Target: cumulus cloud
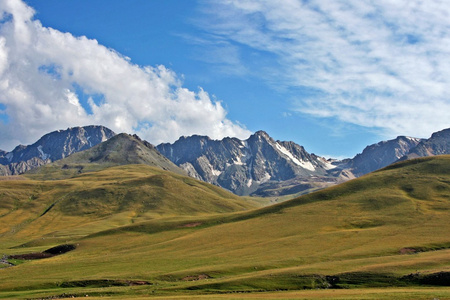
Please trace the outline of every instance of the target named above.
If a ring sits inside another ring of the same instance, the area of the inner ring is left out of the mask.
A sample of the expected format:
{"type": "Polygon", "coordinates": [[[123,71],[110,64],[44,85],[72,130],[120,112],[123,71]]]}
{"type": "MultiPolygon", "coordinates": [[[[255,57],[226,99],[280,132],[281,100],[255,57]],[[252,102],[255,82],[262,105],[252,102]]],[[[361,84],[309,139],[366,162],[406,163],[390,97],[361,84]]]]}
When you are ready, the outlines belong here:
{"type": "Polygon", "coordinates": [[[0,2],[0,109],[9,117],[0,119],[0,148],[8,149],[20,143],[30,143],[49,131],[68,127],[95,124],[104,125],[117,132],[133,132],[154,143],[165,141],[173,141],[182,135],[204,134],[216,139],[228,136],[247,137],[249,133],[244,127],[227,119],[227,113],[221,104],[200,88],[196,93],[184,88],[178,76],[172,71],[163,66],[143,67],[131,63],[130,59],[86,37],[76,37],[71,34],[44,27],[39,21],[34,19],[34,10],[19,0],[5,0],[0,2]]]}
{"type": "MultiPolygon", "coordinates": [[[[450,4],[446,1],[396,0],[365,1],[357,0],[315,0],[311,1],[289,0],[282,1],[258,0],[212,0],[204,1],[206,14],[214,20],[207,29],[219,38],[242,46],[243,51],[247,48],[273,55],[272,64],[251,64],[257,74],[275,86],[291,92],[299,91],[294,100],[295,110],[319,117],[333,117],[352,124],[380,128],[389,134],[406,134],[426,137],[434,131],[449,127],[450,101],[447,90],[450,85],[450,4]]],[[[253,62],[242,60],[240,64],[247,65],[253,62]]]]}

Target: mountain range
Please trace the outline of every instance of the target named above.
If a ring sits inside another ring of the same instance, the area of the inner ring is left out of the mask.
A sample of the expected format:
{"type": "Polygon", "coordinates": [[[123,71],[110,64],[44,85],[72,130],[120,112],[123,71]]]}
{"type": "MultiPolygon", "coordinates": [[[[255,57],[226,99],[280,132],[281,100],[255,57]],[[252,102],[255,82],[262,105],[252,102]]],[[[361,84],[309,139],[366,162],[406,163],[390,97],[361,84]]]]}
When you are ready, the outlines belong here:
{"type": "Polygon", "coordinates": [[[205,136],[182,137],[172,144],[161,144],[156,147],[159,151],[173,162],[187,171],[189,175],[207,182],[221,186],[239,195],[270,196],[304,193],[319,189],[361,176],[387,166],[399,160],[418,157],[445,154],[450,154],[450,128],[433,134],[430,139],[424,139],[402,136],[390,140],[367,146],[362,152],[351,159],[338,160],[328,159],[309,153],[302,147],[293,142],[276,141],[263,131],[259,131],[245,140],[241,140],[234,138],[227,138],[218,141],[212,140],[205,136]]]}
{"type": "Polygon", "coordinates": [[[187,174],[192,177],[224,188],[238,195],[269,196],[277,196],[306,193],[355,178],[387,166],[397,161],[419,157],[446,154],[450,154],[450,128],[435,133],[428,139],[400,136],[394,139],[367,146],[361,153],[350,159],[339,160],[329,159],[308,153],[303,147],[293,142],[275,140],[263,131],[258,131],[245,140],[227,137],[221,140],[213,140],[206,136],[195,135],[188,137],[182,137],[174,143],[165,143],[154,146],[134,135],[121,134],[117,135],[106,127],[100,126],[85,126],[56,131],[45,135],[34,144],[27,146],[20,145],[10,152],[0,151],[0,175],[16,175],[65,158],[63,162],[59,162],[36,173],[49,175],[56,169],[65,168],[67,176],[76,172],[83,172],[109,166],[131,164],[144,164],[155,166],[181,174],[187,174]],[[82,152],[67,160],[76,152],[82,152]]]}

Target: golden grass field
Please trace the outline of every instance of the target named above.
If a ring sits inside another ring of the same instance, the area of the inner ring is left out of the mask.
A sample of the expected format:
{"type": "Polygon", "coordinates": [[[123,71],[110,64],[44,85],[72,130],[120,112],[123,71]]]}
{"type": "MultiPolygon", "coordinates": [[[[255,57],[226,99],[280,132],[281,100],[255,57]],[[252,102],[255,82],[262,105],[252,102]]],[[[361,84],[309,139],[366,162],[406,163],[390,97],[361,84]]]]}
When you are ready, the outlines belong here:
{"type": "Polygon", "coordinates": [[[238,197],[219,188],[184,176],[141,165],[115,167],[60,180],[42,180],[25,178],[0,181],[0,255],[15,255],[41,252],[56,245],[69,244],[77,246],[75,250],[49,258],[33,260],[9,260],[17,266],[0,268],[0,298],[45,299],[77,297],[124,299],[143,299],[148,297],[166,299],[450,299],[450,156],[442,156],[403,162],[340,185],[277,204],[262,207],[269,200],[238,197]]]}

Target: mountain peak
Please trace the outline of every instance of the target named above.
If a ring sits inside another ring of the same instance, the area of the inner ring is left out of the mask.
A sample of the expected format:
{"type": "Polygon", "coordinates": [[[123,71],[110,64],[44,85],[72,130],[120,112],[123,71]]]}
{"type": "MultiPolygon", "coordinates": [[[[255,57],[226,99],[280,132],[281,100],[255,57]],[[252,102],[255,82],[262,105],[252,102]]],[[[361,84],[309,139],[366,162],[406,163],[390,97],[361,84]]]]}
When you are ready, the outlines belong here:
{"type": "Polygon", "coordinates": [[[275,143],[274,139],[272,137],[271,138],[267,132],[261,130],[256,132],[247,139],[248,142],[251,143],[257,141],[264,141],[268,143],[275,143]]]}
{"type": "Polygon", "coordinates": [[[201,135],[193,135],[191,136],[182,136],[176,141],[193,140],[197,141],[202,140],[212,140],[209,136],[201,135]]]}
{"type": "Polygon", "coordinates": [[[266,132],[262,130],[258,130],[260,131],[256,131],[252,136],[259,137],[270,138],[269,134],[266,132]]]}

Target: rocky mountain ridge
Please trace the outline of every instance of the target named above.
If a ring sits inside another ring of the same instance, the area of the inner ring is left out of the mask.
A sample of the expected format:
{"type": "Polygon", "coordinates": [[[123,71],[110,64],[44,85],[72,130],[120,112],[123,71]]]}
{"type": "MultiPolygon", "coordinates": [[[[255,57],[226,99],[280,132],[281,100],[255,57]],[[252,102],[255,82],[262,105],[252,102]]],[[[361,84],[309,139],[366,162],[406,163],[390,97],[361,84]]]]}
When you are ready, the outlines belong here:
{"type": "Polygon", "coordinates": [[[31,145],[20,145],[10,152],[0,151],[0,175],[15,175],[20,174],[32,169],[49,163],[66,157],[74,153],[88,149],[107,140],[116,135],[113,131],[103,126],[93,126],[89,126],[68,128],[67,130],[57,130],[42,136],[38,141],[31,145]]]}
{"type": "Polygon", "coordinates": [[[391,164],[397,161],[406,155],[420,143],[423,139],[403,136],[398,136],[397,138],[390,140],[381,142],[367,146],[361,153],[356,155],[355,157],[340,165],[341,168],[349,170],[357,177],[358,177],[382,168],[391,164]]]}
{"type": "Polygon", "coordinates": [[[433,133],[431,137],[428,139],[421,140],[417,145],[417,146],[412,149],[405,156],[400,159],[402,160],[411,159],[419,157],[432,156],[439,155],[450,154],[450,128],[433,133]]]}
{"type": "Polygon", "coordinates": [[[225,138],[221,140],[212,140],[206,136],[200,136],[182,137],[173,144],[166,143],[155,146],[159,151],[173,162],[188,172],[190,176],[221,186],[239,195],[260,194],[259,187],[268,182],[282,182],[295,178],[328,177],[329,170],[337,168],[324,158],[309,153],[302,147],[292,142],[276,141],[263,131],[258,131],[245,140],[240,140],[236,138],[225,138]]]}

